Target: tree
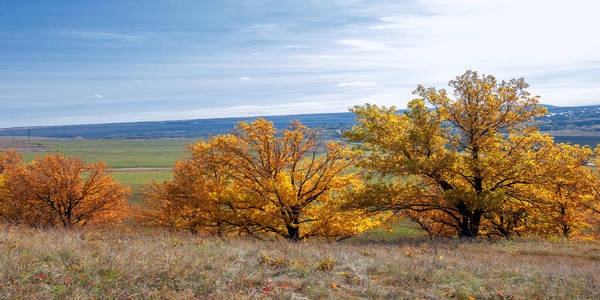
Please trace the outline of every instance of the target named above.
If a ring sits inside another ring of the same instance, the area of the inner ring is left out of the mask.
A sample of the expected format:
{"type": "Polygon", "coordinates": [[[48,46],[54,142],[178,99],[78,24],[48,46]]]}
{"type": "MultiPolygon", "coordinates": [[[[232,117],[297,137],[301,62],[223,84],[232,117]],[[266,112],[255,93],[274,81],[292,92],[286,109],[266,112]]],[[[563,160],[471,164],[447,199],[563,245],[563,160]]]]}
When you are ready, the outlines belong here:
{"type": "Polygon", "coordinates": [[[22,158],[21,154],[13,150],[9,150],[4,152],[0,152],[0,175],[1,179],[0,194],[0,219],[4,222],[15,224],[44,224],[48,223],[48,219],[44,217],[45,213],[36,208],[32,205],[30,191],[27,185],[21,183],[26,182],[28,172],[22,158]]]}
{"type": "Polygon", "coordinates": [[[590,166],[587,168],[588,172],[588,176],[583,177],[586,179],[588,190],[590,192],[591,198],[583,202],[587,210],[585,213],[584,218],[587,224],[591,225],[593,230],[596,235],[596,238],[600,237],[600,144],[593,150],[592,157],[588,164],[590,166]]]}
{"type": "Polygon", "coordinates": [[[60,225],[66,227],[90,224],[111,223],[119,219],[126,213],[127,209],[124,202],[129,190],[122,185],[114,182],[108,172],[108,166],[102,162],[86,165],[81,159],[66,157],[58,153],[53,155],[47,155],[43,158],[38,158],[26,165],[21,163],[11,166],[3,173],[4,187],[4,192],[1,198],[0,209],[2,216],[6,221],[14,223],[22,223],[34,226],[53,226],[60,225]]]}
{"type": "Polygon", "coordinates": [[[542,235],[557,234],[567,238],[580,234],[591,226],[590,209],[594,204],[593,189],[595,176],[592,169],[587,166],[592,159],[593,150],[589,148],[577,145],[555,144],[545,156],[547,161],[539,162],[539,179],[537,184],[531,186],[531,204],[530,229],[537,233],[542,235]]]}
{"type": "Polygon", "coordinates": [[[8,150],[4,152],[0,151],[0,174],[4,173],[5,171],[6,170],[14,166],[18,165],[22,163],[22,155],[16,151],[14,150],[8,150]]]}
{"type": "Polygon", "coordinates": [[[538,134],[535,124],[535,118],[543,115],[546,110],[538,104],[538,96],[532,96],[525,90],[528,86],[522,78],[499,82],[492,76],[479,76],[478,72],[469,71],[449,82],[453,98],[443,89],[419,87],[413,92],[420,97],[410,102],[407,111],[401,114],[395,107],[387,108],[373,105],[357,106],[350,110],[356,113],[358,125],[344,135],[349,141],[359,143],[356,150],[365,157],[360,164],[379,179],[357,197],[356,206],[376,210],[389,210],[404,214],[411,213],[451,229],[460,236],[474,237],[482,233],[482,223],[486,221],[485,230],[513,231],[521,225],[523,208],[530,204],[524,196],[527,188],[538,181],[537,170],[541,162],[552,157],[544,157],[554,145],[547,141],[548,137],[538,134]]]}
{"type": "Polygon", "coordinates": [[[160,224],[178,228],[222,234],[236,233],[256,236],[262,233],[270,233],[295,241],[314,236],[328,238],[343,238],[364,231],[378,224],[374,219],[365,217],[362,209],[341,210],[347,194],[361,187],[359,175],[348,170],[356,160],[341,145],[331,142],[323,146],[314,132],[298,122],[292,122],[289,128],[278,132],[271,123],[261,118],[251,123],[240,122],[230,134],[217,136],[205,141],[201,141],[189,147],[190,157],[176,164],[172,181],[152,185],[148,194],[156,204],[155,216],[160,224]]]}

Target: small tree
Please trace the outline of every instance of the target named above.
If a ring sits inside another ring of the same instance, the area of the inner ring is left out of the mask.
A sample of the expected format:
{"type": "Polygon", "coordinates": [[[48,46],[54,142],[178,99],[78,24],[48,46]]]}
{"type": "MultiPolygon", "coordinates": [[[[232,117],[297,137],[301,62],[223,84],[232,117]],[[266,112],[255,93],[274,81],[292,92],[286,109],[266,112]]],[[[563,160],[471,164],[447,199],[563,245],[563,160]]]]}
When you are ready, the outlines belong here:
{"type": "Polygon", "coordinates": [[[157,204],[156,215],[160,223],[174,227],[223,234],[234,232],[254,236],[263,233],[270,233],[292,240],[299,240],[314,236],[328,238],[344,238],[371,228],[378,223],[372,219],[364,217],[362,209],[341,210],[341,206],[349,193],[359,188],[362,184],[358,174],[348,171],[355,161],[353,156],[348,154],[343,147],[335,143],[321,144],[314,132],[297,122],[292,122],[289,128],[278,133],[271,123],[263,119],[259,119],[252,123],[240,122],[231,134],[218,136],[189,146],[190,159],[178,162],[174,170],[173,180],[151,186],[149,195],[157,204]]]}
{"type": "Polygon", "coordinates": [[[28,165],[18,164],[12,166],[3,173],[4,189],[1,205],[2,216],[5,220],[15,223],[23,223],[34,226],[59,226],[70,227],[92,223],[96,224],[116,221],[126,213],[125,199],[129,191],[123,185],[113,182],[112,177],[107,173],[108,169],[107,165],[101,162],[95,164],[85,165],[81,159],[66,157],[59,153],[36,159],[28,165]]]}

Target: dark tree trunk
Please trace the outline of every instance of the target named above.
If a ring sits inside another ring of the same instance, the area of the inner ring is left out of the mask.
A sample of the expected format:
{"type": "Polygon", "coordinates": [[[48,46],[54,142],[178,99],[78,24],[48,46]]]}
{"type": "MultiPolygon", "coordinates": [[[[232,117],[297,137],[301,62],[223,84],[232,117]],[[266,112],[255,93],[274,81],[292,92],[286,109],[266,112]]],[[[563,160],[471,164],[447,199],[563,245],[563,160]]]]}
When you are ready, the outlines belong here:
{"type": "Polygon", "coordinates": [[[294,241],[299,241],[300,239],[300,237],[299,226],[294,226],[286,225],[287,232],[287,236],[285,237],[289,240],[294,241]]]}
{"type": "Polygon", "coordinates": [[[476,209],[473,211],[469,210],[463,202],[460,202],[458,206],[459,210],[461,214],[461,220],[459,226],[459,236],[461,237],[476,238],[479,234],[479,230],[481,219],[483,212],[482,210],[476,209]]]}
{"type": "Polygon", "coordinates": [[[287,234],[286,238],[289,240],[294,241],[299,241],[301,240],[300,236],[299,215],[300,215],[299,210],[297,207],[292,207],[290,211],[287,212],[287,215],[290,216],[291,222],[288,224],[286,224],[287,234]]]}

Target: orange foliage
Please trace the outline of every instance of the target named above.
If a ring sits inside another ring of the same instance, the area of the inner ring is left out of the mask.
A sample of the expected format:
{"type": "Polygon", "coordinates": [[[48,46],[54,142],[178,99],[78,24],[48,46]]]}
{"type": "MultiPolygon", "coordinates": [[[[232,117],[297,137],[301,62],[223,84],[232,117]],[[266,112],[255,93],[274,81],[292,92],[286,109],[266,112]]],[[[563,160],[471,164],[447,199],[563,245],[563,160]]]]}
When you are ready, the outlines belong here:
{"type": "Polygon", "coordinates": [[[321,144],[314,132],[297,122],[293,122],[288,129],[278,133],[271,123],[262,118],[252,123],[240,122],[231,134],[218,136],[206,141],[202,141],[190,146],[191,157],[176,164],[172,181],[152,185],[148,194],[157,206],[153,216],[159,224],[173,227],[219,234],[235,233],[250,235],[269,233],[293,240],[299,240],[314,236],[328,238],[341,238],[359,233],[378,224],[375,220],[364,216],[365,212],[360,209],[341,209],[347,194],[361,187],[362,182],[357,174],[348,170],[356,161],[341,145],[335,143],[321,144]]]}
{"type": "Polygon", "coordinates": [[[15,166],[21,163],[22,161],[22,155],[16,151],[14,150],[6,150],[8,151],[0,152],[0,174],[4,173],[5,170],[13,166],[15,166]]]}
{"type": "Polygon", "coordinates": [[[14,153],[1,153],[5,167],[2,173],[2,186],[0,198],[0,217],[6,222],[25,224],[33,226],[58,226],[71,227],[80,225],[113,223],[121,219],[127,212],[125,201],[129,189],[113,181],[112,176],[108,174],[108,166],[102,162],[86,165],[81,159],[66,157],[60,154],[47,155],[43,158],[39,158],[28,164],[24,164],[19,160],[13,160],[14,153]]]}

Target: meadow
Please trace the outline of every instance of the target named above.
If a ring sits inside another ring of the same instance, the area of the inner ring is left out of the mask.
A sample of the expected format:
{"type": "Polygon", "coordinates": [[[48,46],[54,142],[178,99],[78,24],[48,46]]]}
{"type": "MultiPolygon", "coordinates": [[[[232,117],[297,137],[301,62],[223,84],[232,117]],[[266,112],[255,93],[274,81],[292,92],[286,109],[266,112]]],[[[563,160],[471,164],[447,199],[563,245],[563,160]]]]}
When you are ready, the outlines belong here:
{"type": "Polygon", "coordinates": [[[167,169],[173,167],[175,161],[186,155],[185,149],[187,145],[193,143],[196,139],[111,139],[107,140],[99,139],[50,139],[34,141],[45,146],[49,150],[45,152],[24,152],[25,162],[49,153],[60,152],[67,156],[78,157],[89,163],[100,161],[107,163],[111,168],[116,169],[113,175],[116,181],[135,187],[153,180],[160,181],[169,179],[171,172],[167,169]]]}
{"type": "Polygon", "coordinates": [[[0,293],[4,298],[23,299],[254,299],[262,298],[291,299],[521,299],[598,299],[600,295],[600,244],[596,242],[577,242],[561,240],[471,240],[449,239],[431,241],[421,237],[400,235],[392,239],[382,240],[363,235],[342,242],[328,243],[315,240],[296,243],[279,240],[220,239],[198,235],[160,231],[140,232],[112,230],[43,230],[6,227],[0,231],[0,293]]]}
{"type": "MultiPolygon", "coordinates": [[[[598,299],[600,295],[600,242],[578,241],[562,239],[485,239],[429,238],[411,222],[401,222],[388,229],[376,229],[340,242],[327,242],[319,240],[292,242],[276,239],[261,240],[246,238],[220,239],[208,236],[140,227],[128,219],[122,228],[39,229],[5,226],[0,231],[0,295],[6,298],[33,299],[107,299],[249,299],[265,298],[288,299],[446,299],[598,299]]],[[[184,148],[192,139],[162,139],[158,140],[48,140],[38,141],[48,148],[47,152],[25,152],[26,161],[47,153],[59,152],[81,158],[88,162],[105,161],[114,169],[113,179],[131,187],[130,203],[140,203],[143,197],[142,189],[147,182],[168,180],[172,174],[169,169],[176,160],[186,155],[184,148]]]]}

